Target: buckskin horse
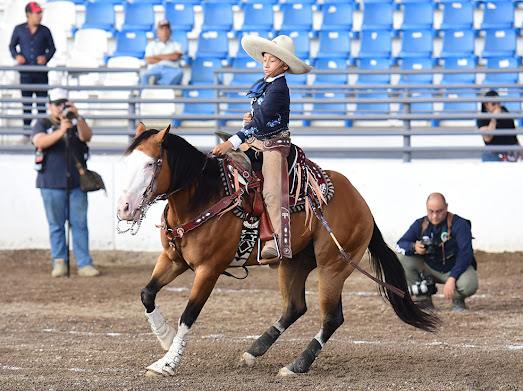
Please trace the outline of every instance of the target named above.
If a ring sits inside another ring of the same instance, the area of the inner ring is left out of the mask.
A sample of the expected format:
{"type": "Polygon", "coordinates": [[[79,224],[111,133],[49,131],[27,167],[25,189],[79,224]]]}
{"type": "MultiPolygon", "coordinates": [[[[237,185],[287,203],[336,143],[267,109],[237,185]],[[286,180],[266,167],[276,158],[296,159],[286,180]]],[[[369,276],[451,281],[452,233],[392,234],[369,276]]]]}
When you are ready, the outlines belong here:
{"type": "MultiPolygon", "coordinates": [[[[118,200],[117,217],[133,227],[140,224],[149,205],[159,198],[167,199],[161,240],[163,248],[155,266],[150,280],[140,294],[153,332],[168,353],[148,367],[146,375],[173,375],[180,362],[187,344],[189,333],[221,274],[225,272],[235,257],[243,221],[228,210],[234,199],[226,196],[220,175],[219,159],[203,154],[180,136],[169,134],[169,127],[161,131],[146,128],[140,122],[134,139],[125,152],[125,159],[128,169],[125,186],[118,200]],[[156,294],[165,286],[189,269],[194,270],[194,281],[187,305],[179,320],[177,330],[168,323],[155,305],[156,294]],[[189,220],[194,223],[190,231],[167,227],[186,227],[189,220]],[[226,213],[216,217],[216,204],[226,213]]],[[[428,331],[435,331],[440,320],[432,313],[423,311],[416,306],[409,295],[405,275],[397,256],[386,244],[365,201],[347,178],[335,171],[326,171],[335,191],[328,203],[321,208],[322,220],[310,218],[306,226],[306,212],[292,213],[291,236],[294,257],[282,260],[278,270],[279,284],[284,303],[282,316],[261,335],[241,357],[240,362],[249,367],[255,364],[256,358],[264,354],[286,329],[306,312],[305,283],[310,272],[317,268],[321,314],[320,329],[299,357],[279,371],[280,376],[307,372],[325,344],[344,321],[341,298],[344,283],[357,266],[368,248],[370,255],[370,263],[376,277],[385,280],[379,288],[380,293],[391,305],[398,317],[409,325],[428,331]],[[325,229],[323,222],[328,222],[340,247],[337,247],[330,232],[325,229]],[[397,295],[392,288],[406,292],[397,295]],[[346,256],[340,257],[340,249],[346,256]]],[[[257,265],[256,250],[247,259],[246,266],[257,265]]]]}

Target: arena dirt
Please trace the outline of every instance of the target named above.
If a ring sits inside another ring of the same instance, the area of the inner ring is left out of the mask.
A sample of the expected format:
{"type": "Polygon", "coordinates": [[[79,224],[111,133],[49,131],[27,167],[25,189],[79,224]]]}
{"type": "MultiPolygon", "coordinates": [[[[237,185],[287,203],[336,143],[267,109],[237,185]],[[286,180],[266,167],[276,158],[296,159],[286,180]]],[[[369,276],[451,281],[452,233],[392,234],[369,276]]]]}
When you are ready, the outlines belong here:
{"type": "MultiPolygon", "coordinates": [[[[172,378],[146,378],[144,368],[164,354],[151,332],[140,299],[140,292],[150,276],[157,254],[125,252],[93,252],[95,263],[104,275],[94,279],[78,277],[74,265],[70,278],[52,279],[49,252],[45,250],[0,251],[1,281],[0,298],[2,313],[0,320],[0,390],[304,390],[521,390],[523,386],[523,334],[522,287],[523,253],[478,254],[480,289],[467,303],[469,310],[462,313],[450,312],[450,303],[439,294],[435,298],[437,312],[444,324],[435,335],[420,331],[400,322],[391,308],[377,295],[374,283],[356,272],[347,280],[343,295],[344,323],[327,344],[308,374],[282,378],[277,376],[278,370],[293,360],[306,346],[319,330],[319,317],[316,273],[311,274],[307,286],[308,312],[290,328],[252,369],[238,367],[239,357],[261,333],[277,319],[281,310],[276,271],[265,267],[252,267],[248,278],[241,282],[222,276],[190,334],[189,343],[181,366],[172,378]]],[[[175,325],[186,304],[193,277],[192,272],[187,272],[159,293],[157,303],[165,317],[175,325]]]]}

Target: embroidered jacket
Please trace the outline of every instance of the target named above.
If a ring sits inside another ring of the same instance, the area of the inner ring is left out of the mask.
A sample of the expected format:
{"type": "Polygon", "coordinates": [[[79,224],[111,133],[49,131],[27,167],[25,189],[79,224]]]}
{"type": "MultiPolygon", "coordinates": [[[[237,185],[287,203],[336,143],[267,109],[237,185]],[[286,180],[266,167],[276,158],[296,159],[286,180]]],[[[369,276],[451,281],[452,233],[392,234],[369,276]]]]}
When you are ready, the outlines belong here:
{"type": "Polygon", "coordinates": [[[288,130],[290,107],[290,96],[284,73],[274,78],[270,78],[266,83],[262,78],[254,84],[249,95],[252,99],[251,103],[252,121],[244,126],[236,135],[231,137],[231,141],[235,149],[243,142],[252,135],[261,140],[268,139],[284,130],[288,130]]]}

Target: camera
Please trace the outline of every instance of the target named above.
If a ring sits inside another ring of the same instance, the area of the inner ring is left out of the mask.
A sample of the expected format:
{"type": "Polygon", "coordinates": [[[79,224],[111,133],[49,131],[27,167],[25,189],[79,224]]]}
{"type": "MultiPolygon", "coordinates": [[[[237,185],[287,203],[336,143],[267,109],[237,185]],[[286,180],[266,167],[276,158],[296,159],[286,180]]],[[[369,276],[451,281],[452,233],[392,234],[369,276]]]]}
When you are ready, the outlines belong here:
{"type": "Polygon", "coordinates": [[[416,282],[414,285],[409,286],[409,292],[412,296],[424,294],[432,295],[437,292],[437,288],[433,278],[433,276],[429,275],[425,278],[423,274],[420,275],[421,280],[416,282]]]}
{"type": "Polygon", "coordinates": [[[70,105],[65,105],[63,110],[62,113],[63,117],[70,120],[74,119],[76,117],[74,112],[71,109],[72,106],[70,105]]]}
{"type": "Polygon", "coordinates": [[[424,236],[421,241],[421,243],[424,247],[426,251],[425,254],[426,255],[435,255],[438,245],[434,243],[433,239],[428,237],[429,236],[424,236]]]}

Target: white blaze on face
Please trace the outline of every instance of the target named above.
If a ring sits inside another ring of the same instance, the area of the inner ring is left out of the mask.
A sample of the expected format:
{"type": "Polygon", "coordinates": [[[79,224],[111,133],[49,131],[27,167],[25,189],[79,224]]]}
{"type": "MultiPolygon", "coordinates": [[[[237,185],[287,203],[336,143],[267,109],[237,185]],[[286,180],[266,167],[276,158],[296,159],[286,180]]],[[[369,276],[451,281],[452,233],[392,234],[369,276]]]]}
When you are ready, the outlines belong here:
{"type": "Polygon", "coordinates": [[[155,160],[151,157],[139,150],[135,150],[123,159],[127,168],[126,177],[124,181],[124,187],[117,203],[117,211],[120,218],[124,220],[138,220],[139,214],[138,210],[133,217],[132,212],[137,208],[141,201],[144,192],[151,182],[154,171],[154,166],[155,160]]]}

